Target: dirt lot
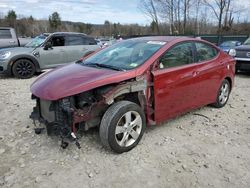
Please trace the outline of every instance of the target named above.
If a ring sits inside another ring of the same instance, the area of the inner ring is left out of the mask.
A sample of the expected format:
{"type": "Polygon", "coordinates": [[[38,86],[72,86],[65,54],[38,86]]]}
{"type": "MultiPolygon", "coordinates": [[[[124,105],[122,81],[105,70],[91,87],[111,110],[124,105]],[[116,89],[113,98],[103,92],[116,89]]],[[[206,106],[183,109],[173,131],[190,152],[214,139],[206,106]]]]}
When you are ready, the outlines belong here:
{"type": "Polygon", "coordinates": [[[30,99],[29,85],[36,79],[22,80],[0,76],[0,123],[1,127],[0,134],[0,187],[54,187],[162,187],[250,187],[250,181],[250,74],[241,74],[236,77],[235,85],[228,103],[223,109],[216,109],[207,106],[155,127],[149,127],[139,145],[132,151],[119,155],[106,150],[101,146],[98,131],[94,129],[84,134],[80,141],[82,148],[78,150],[73,143],[65,151],[59,147],[60,143],[58,138],[49,138],[46,134],[34,135],[32,121],[28,118],[34,104],[30,99]]]}

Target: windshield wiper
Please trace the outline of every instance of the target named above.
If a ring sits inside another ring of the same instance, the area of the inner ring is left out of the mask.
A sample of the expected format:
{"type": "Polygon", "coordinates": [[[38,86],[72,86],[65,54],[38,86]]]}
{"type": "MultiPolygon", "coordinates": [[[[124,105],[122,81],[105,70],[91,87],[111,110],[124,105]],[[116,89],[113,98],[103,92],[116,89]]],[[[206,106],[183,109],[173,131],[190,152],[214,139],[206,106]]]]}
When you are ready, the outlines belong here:
{"type": "Polygon", "coordinates": [[[111,69],[119,71],[126,71],[126,70],[115,66],[103,64],[95,63],[84,63],[83,65],[91,66],[105,68],[111,69]]]}

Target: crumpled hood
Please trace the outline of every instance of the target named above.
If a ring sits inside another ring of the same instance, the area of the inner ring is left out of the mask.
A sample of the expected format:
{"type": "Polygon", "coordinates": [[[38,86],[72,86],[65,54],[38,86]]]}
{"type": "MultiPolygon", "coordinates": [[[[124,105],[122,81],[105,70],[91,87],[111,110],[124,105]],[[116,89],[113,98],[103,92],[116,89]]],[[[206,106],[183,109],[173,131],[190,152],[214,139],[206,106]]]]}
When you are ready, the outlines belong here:
{"type": "Polygon", "coordinates": [[[135,77],[135,71],[128,71],[124,72],[107,69],[101,68],[96,68],[80,65],[82,64],[72,63],[73,64],[66,65],[48,72],[40,76],[31,86],[31,90],[32,94],[42,99],[49,100],[57,100],[65,97],[70,96],[86,91],[90,90],[97,87],[103,86],[108,84],[115,83],[129,79],[135,77]]]}

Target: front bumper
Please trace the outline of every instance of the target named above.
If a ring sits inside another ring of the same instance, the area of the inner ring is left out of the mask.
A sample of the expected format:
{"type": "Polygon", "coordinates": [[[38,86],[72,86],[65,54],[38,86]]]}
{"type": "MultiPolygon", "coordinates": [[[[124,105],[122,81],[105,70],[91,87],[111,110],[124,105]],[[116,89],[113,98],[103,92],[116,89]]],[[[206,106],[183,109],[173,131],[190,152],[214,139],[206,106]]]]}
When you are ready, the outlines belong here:
{"type": "Polygon", "coordinates": [[[8,59],[6,60],[1,60],[0,58],[0,73],[11,74],[11,66],[9,65],[10,63],[8,59]]]}
{"type": "Polygon", "coordinates": [[[71,123],[70,123],[72,118],[71,114],[67,112],[60,107],[59,101],[51,101],[36,99],[36,106],[34,107],[30,117],[34,122],[36,128],[38,123],[40,127],[41,126],[45,125],[47,132],[48,135],[54,135],[58,136],[59,135],[62,137],[70,137],[72,131],[71,128],[71,123]]]}
{"type": "Polygon", "coordinates": [[[250,58],[243,58],[235,57],[236,63],[236,68],[237,70],[250,71],[250,58]]]}

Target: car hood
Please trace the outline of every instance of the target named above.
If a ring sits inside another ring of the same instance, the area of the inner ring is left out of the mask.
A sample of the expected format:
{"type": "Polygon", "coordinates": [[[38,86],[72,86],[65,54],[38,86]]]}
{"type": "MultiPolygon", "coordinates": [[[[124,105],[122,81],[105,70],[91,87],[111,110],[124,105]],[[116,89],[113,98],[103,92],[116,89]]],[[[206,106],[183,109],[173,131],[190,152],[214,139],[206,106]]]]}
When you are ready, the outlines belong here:
{"type": "Polygon", "coordinates": [[[13,48],[6,48],[0,49],[0,52],[4,52],[7,51],[17,54],[18,53],[29,53],[33,51],[34,49],[35,48],[21,47],[15,47],[13,48]]]}
{"type": "Polygon", "coordinates": [[[57,100],[65,97],[70,96],[102,86],[126,80],[135,77],[135,70],[129,71],[117,71],[108,69],[100,68],[96,68],[80,65],[82,64],[73,63],[58,68],[48,72],[40,76],[31,86],[31,91],[33,95],[42,99],[47,100],[57,100]]]}
{"type": "Polygon", "coordinates": [[[242,45],[240,46],[239,46],[235,48],[236,50],[245,51],[250,51],[250,45],[242,45]]]}

